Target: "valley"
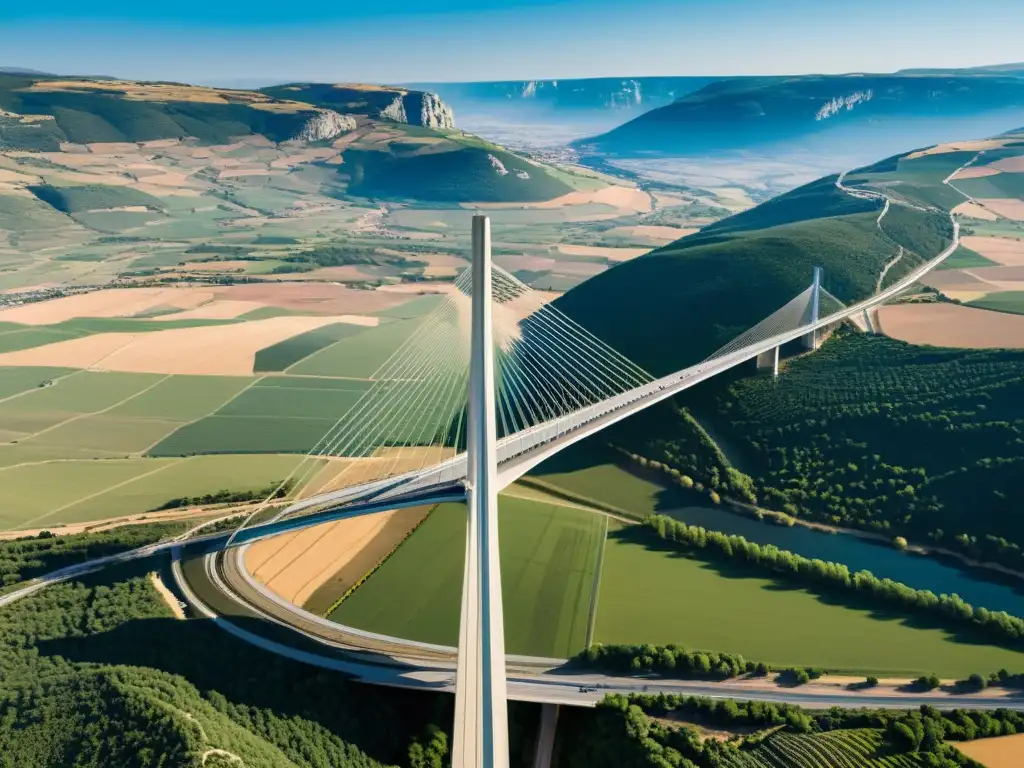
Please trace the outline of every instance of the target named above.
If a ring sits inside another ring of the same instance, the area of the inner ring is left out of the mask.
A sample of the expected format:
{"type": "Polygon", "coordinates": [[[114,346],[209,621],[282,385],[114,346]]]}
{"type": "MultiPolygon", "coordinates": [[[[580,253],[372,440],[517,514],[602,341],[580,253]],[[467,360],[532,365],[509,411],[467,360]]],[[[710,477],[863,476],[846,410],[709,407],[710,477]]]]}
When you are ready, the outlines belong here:
{"type": "MultiPolygon", "coordinates": [[[[0,71],[0,529],[1,736],[26,755],[48,741],[87,754],[95,736],[111,743],[107,759],[130,763],[135,745],[208,763],[426,767],[453,715],[437,668],[406,692],[359,684],[337,671],[350,663],[401,680],[395,661],[429,667],[458,641],[467,536],[465,505],[429,502],[304,528],[210,557],[219,535],[273,518],[295,501],[437,463],[465,448],[460,400],[439,433],[455,375],[429,366],[461,357],[422,331],[464,301],[472,215],[487,214],[501,291],[500,373],[508,379],[553,364],[566,402],[590,356],[641,367],[642,381],[701,362],[808,288],[814,267],[824,268],[822,316],[912,278],[914,284],[876,309],[780,347],[777,375],[747,362],[593,435],[536,467],[500,495],[498,519],[505,648],[547,696],[562,673],[600,682],[616,674],[619,688],[589,712],[563,707],[554,765],[639,765],[657,751],[676,768],[835,764],[933,766],[899,739],[936,728],[935,754],[952,755],[951,740],[1012,733],[1024,654],[1024,533],[1018,523],[1024,320],[1024,131],[1024,80],[1009,71],[776,78],[616,78],[388,86],[297,81],[255,90],[0,71]],[[516,363],[511,340],[517,334],[568,345],[516,363]],[[87,573],[89,561],[138,547],[156,553],[87,573]],[[607,346],[560,340],[553,313],[607,346]],[[697,739],[690,727],[751,728],[735,739],[697,739]],[[384,426],[346,434],[364,408],[384,426]],[[23,592],[60,567],[68,579],[23,592]],[[951,701],[993,711],[942,714],[951,701]],[[404,386],[429,380],[437,403],[404,386]],[[112,701],[136,706],[128,725],[112,701]],[[335,658],[318,669],[302,653],[335,658]],[[336,641],[328,652],[310,626],[336,641]]],[[[532,762],[539,708],[519,702],[509,707],[516,764],[532,762]]],[[[499,418],[550,417],[521,383],[499,390],[499,418]]],[[[568,683],[566,700],[593,706],[600,697],[568,683]]]]}

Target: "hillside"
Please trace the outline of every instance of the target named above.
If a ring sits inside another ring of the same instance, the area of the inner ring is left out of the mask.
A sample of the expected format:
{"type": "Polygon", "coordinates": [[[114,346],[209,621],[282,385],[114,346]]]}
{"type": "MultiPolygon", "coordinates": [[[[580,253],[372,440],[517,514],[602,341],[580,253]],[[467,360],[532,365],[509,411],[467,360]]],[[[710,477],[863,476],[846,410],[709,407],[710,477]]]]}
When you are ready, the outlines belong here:
{"type": "MultiPolygon", "coordinates": [[[[322,113],[306,104],[278,100],[255,92],[218,89],[170,83],[142,83],[128,81],[50,78],[24,75],[0,75],[0,148],[57,151],[64,142],[79,144],[119,142],[140,142],[191,137],[205,143],[228,143],[232,137],[261,135],[278,142],[299,137],[307,125],[322,113]]],[[[342,130],[325,131],[324,139],[339,135],[342,130]]]]}
{"type": "MultiPolygon", "coordinates": [[[[335,142],[337,151],[301,158],[324,169],[319,184],[329,194],[417,201],[460,202],[530,202],[550,199],[571,192],[571,187],[545,166],[526,161],[468,134],[453,130],[452,111],[434,94],[373,86],[310,84],[279,86],[263,92],[223,89],[177,84],[0,74],[0,150],[87,153],[96,145],[186,142],[192,145],[220,146],[230,154],[239,139],[269,140],[275,144],[335,142]]],[[[241,164],[229,157],[216,160],[216,175],[241,164]]],[[[254,169],[247,165],[235,177],[254,169]]]]}
{"type": "Polygon", "coordinates": [[[754,325],[810,284],[813,265],[825,266],[829,289],[840,299],[849,300],[865,296],[898,245],[875,227],[879,206],[873,201],[857,199],[836,191],[833,177],[812,183],[594,277],[558,299],[558,306],[599,336],[653,373],[665,373],[703,358],[742,331],[754,325]]]}
{"type": "Polygon", "coordinates": [[[959,255],[942,270],[924,279],[927,286],[959,290],[963,280],[979,286],[966,298],[1015,289],[1016,237],[1020,237],[1024,173],[1019,171],[1023,144],[1010,132],[994,139],[962,142],[902,153],[845,174],[845,186],[883,192],[895,203],[879,221],[880,201],[838,190],[835,176],[825,177],[728,218],[591,279],[558,300],[560,308],[652,372],[666,372],[697,361],[765,317],[809,285],[813,265],[824,267],[826,289],[846,303],[861,299],[939,254],[951,239],[950,211],[964,217],[962,231],[977,248],[1010,250],[989,260],[977,255],[965,266],[993,270],[962,275],[955,267],[965,255],[959,255]]]}
{"type": "Polygon", "coordinates": [[[1024,111],[1024,79],[990,72],[959,72],[948,74],[861,74],[731,79],[713,83],[668,105],[646,113],[602,135],[574,143],[584,151],[627,157],[643,153],[687,155],[782,145],[821,138],[855,147],[873,140],[875,156],[887,150],[878,146],[877,139],[888,138],[906,144],[926,144],[997,131],[1019,123],[1024,111]]]}
{"type": "Polygon", "coordinates": [[[699,232],[593,278],[557,300],[563,310],[653,373],[662,374],[699,360],[770,313],[808,284],[811,265],[824,265],[826,288],[846,302],[862,298],[939,253],[950,240],[949,211],[961,221],[962,250],[921,280],[931,291],[882,308],[875,323],[891,339],[847,329],[832,337],[818,353],[787,361],[779,377],[753,376],[752,364],[686,392],[675,404],[625,422],[611,440],[624,449],[692,477],[725,494],[756,498],[762,507],[824,523],[900,535],[1023,571],[1024,533],[1014,515],[1015,489],[1022,468],[1021,337],[1014,316],[981,310],[980,295],[1001,312],[1015,313],[1024,226],[1024,143],[1017,134],[992,139],[962,142],[903,153],[845,174],[844,185],[885,192],[894,202],[882,219],[876,202],[844,193],[830,176],[704,228],[699,232]],[[709,448],[710,438],[695,425],[689,411],[696,414],[729,456],[709,448]],[[751,478],[751,486],[735,485],[729,460],[751,478]]]}

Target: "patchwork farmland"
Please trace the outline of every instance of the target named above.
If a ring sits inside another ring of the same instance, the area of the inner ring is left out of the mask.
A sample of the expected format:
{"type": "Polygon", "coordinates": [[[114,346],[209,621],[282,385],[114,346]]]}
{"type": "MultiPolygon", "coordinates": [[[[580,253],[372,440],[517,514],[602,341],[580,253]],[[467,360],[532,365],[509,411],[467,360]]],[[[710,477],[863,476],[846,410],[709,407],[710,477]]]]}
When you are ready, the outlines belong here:
{"type": "Polygon", "coordinates": [[[293,475],[317,479],[322,462],[302,458],[373,382],[368,378],[414,330],[422,314],[436,305],[412,293],[383,294],[376,307],[388,314],[408,305],[398,316],[372,314],[374,304],[347,287],[335,286],[333,301],[357,294],[354,304],[372,311],[361,315],[302,315],[279,304],[294,301],[287,290],[281,303],[272,291],[242,300],[223,299],[209,289],[180,288],[107,290],[0,311],[0,390],[0,472],[6,475],[1,528],[30,530],[149,513],[175,498],[197,498],[220,491],[243,492],[264,489],[293,475]],[[152,361],[155,372],[125,371],[127,356],[152,361]],[[291,322],[282,339],[266,331],[266,323],[291,322]],[[176,349],[171,341],[178,333],[204,333],[176,349]],[[33,356],[66,361],[61,366],[35,365],[33,356]],[[70,342],[79,346],[81,360],[62,351],[70,342]],[[241,304],[245,312],[231,316],[231,302],[241,304]],[[314,322],[313,330],[303,330],[303,319],[314,322]],[[297,370],[306,364],[313,370],[309,375],[297,370]]]}

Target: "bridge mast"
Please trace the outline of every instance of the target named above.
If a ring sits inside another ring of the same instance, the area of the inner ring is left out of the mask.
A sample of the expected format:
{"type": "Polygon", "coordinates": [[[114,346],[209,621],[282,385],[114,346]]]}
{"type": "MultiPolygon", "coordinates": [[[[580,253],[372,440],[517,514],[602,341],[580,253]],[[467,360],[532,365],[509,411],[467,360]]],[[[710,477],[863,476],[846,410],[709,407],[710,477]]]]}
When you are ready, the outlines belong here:
{"type": "Polygon", "coordinates": [[[457,671],[453,755],[452,768],[508,768],[507,698],[502,599],[498,544],[498,526],[495,394],[492,326],[491,251],[489,218],[477,214],[472,221],[472,318],[467,437],[467,484],[468,528],[457,671]]]}
{"type": "MultiPolygon", "coordinates": [[[[822,268],[818,266],[814,266],[813,273],[809,323],[816,323],[820,318],[820,304],[821,282],[822,268]]],[[[803,340],[805,347],[812,350],[817,349],[819,335],[817,329],[806,335],[803,340]]]]}

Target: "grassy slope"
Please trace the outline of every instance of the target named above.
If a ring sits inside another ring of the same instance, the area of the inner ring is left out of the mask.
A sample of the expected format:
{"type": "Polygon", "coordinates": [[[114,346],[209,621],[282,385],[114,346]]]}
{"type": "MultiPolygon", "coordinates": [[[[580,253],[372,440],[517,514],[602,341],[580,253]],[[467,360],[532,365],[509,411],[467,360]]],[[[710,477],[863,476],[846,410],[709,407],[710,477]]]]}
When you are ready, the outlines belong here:
{"type": "Polygon", "coordinates": [[[980,299],[969,302],[970,306],[1015,314],[1024,314],[1024,291],[1006,291],[1002,292],[991,293],[980,299]]]}
{"type": "Polygon", "coordinates": [[[388,152],[351,150],[345,153],[344,172],[353,175],[348,188],[349,193],[365,197],[383,197],[446,202],[527,202],[547,200],[572,192],[572,188],[543,169],[501,149],[462,144],[449,151],[407,156],[397,156],[388,152]],[[507,172],[501,175],[488,156],[497,157],[507,172]],[[521,178],[518,173],[525,173],[528,178],[521,178]]]}
{"type": "Polygon", "coordinates": [[[107,92],[95,90],[78,92],[61,91],[35,92],[23,90],[41,78],[0,74],[0,109],[24,115],[48,115],[55,118],[55,124],[48,121],[44,139],[22,140],[24,148],[56,150],[61,140],[78,143],[144,141],[191,136],[208,143],[226,144],[234,136],[261,134],[276,142],[292,137],[312,115],[312,111],[276,112],[252,108],[242,103],[223,104],[182,101],[170,102],[130,100],[115,91],[107,92]]]}
{"type": "Polygon", "coordinates": [[[75,213],[93,210],[133,206],[143,206],[158,210],[163,209],[163,203],[157,198],[150,195],[130,188],[95,184],[71,186],[36,185],[28,188],[39,199],[61,212],[68,213],[75,213]]]}
{"type": "Polygon", "coordinates": [[[697,361],[778,309],[810,284],[813,266],[825,266],[826,287],[844,302],[860,298],[872,292],[876,276],[896,252],[896,243],[875,227],[877,205],[838,194],[829,178],[806,186],[592,278],[556,301],[559,308],[652,373],[664,373],[697,361]]]}

